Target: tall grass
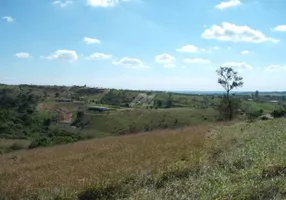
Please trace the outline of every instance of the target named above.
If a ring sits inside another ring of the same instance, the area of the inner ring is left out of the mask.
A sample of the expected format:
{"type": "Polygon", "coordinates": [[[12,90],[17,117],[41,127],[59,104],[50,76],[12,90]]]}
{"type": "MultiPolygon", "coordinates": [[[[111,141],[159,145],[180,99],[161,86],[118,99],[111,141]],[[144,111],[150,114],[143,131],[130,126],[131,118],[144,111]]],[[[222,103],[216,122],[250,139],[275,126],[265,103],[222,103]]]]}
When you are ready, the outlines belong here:
{"type": "Polygon", "coordinates": [[[154,200],[173,199],[286,199],[286,144],[286,132],[284,128],[286,124],[284,118],[279,120],[261,121],[250,124],[244,123],[235,124],[230,126],[198,126],[179,130],[159,131],[143,134],[116,137],[80,142],[74,144],[14,153],[0,156],[0,194],[9,199],[18,199],[22,198],[35,199],[127,199],[131,200],[138,199],[154,200]]]}
{"type": "Polygon", "coordinates": [[[202,148],[206,137],[206,132],[209,127],[200,127],[196,127],[173,131],[158,131],[152,133],[109,138],[86,141],[68,145],[27,151],[21,151],[14,154],[2,155],[0,158],[0,193],[10,198],[30,197],[36,195],[47,195],[52,196],[62,195],[72,197],[82,190],[91,185],[105,184],[112,182],[117,182],[127,177],[131,174],[138,173],[154,174],[167,170],[171,164],[179,162],[186,162],[190,165],[197,164],[192,161],[196,159],[196,153],[197,149],[202,148]]]}

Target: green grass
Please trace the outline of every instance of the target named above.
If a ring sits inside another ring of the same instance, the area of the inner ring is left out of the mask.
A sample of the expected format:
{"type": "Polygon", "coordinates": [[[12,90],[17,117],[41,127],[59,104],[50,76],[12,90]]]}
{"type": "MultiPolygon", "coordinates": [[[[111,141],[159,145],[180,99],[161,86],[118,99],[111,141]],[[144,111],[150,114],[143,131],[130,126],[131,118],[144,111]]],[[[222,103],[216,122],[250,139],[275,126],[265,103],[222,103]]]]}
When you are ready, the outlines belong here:
{"type": "Polygon", "coordinates": [[[91,120],[90,124],[85,128],[84,132],[86,131],[91,132],[92,130],[96,130],[105,133],[110,133],[116,135],[141,132],[162,129],[169,129],[187,126],[193,125],[204,124],[216,121],[216,112],[212,109],[206,109],[184,108],[173,108],[169,109],[144,109],[122,110],[113,111],[108,114],[89,114],[91,120]]]}
{"type": "Polygon", "coordinates": [[[244,101],[243,104],[245,105],[249,105],[251,106],[253,110],[260,110],[260,109],[264,110],[264,113],[269,113],[278,108],[279,106],[279,105],[267,102],[261,103],[256,102],[252,101],[244,101]]]}
{"type": "MultiPolygon", "coordinates": [[[[211,134],[212,138],[210,145],[216,145],[218,150],[212,153],[206,163],[202,163],[199,172],[194,174],[190,173],[182,179],[172,181],[159,190],[147,187],[141,190],[145,199],[163,199],[167,196],[172,197],[170,199],[183,199],[188,196],[191,199],[286,199],[286,147],[285,143],[286,137],[286,133],[285,129],[286,121],[284,120],[276,120],[265,122],[257,122],[253,124],[239,124],[228,127],[222,129],[218,129],[211,134]]],[[[134,194],[128,199],[135,199],[140,195],[134,194]]]]}

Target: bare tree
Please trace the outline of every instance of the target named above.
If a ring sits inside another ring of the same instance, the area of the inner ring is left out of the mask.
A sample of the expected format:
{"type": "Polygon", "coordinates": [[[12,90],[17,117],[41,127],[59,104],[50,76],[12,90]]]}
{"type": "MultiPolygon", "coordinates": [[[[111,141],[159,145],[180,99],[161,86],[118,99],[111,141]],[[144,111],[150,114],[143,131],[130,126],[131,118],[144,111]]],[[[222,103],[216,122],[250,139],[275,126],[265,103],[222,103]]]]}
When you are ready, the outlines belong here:
{"type": "Polygon", "coordinates": [[[228,120],[232,120],[233,118],[233,111],[232,104],[230,96],[230,91],[234,89],[235,88],[242,87],[244,83],[242,77],[238,76],[238,72],[234,71],[233,68],[229,67],[221,67],[217,70],[216,71],[217,73],[219,78],[218,79],[218,83],[224,88],[226,92],[226,96],[225,96],[227,104],[226,108],[227,110],[228,120]]]}

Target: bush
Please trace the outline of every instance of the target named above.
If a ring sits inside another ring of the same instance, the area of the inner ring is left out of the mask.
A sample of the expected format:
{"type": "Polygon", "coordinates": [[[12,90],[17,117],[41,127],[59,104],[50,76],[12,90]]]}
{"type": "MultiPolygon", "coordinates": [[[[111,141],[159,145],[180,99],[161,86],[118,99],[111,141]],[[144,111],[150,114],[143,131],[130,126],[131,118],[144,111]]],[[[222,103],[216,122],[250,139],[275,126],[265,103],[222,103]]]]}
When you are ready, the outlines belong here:
{"type": "Polygon", "coordinates": [[[248,119],[251,120],[255,119],[261,116],[263,112],[260,111],[262,110],[255,110],[257,111],[252,111],[248,113],[246,113],[248,119]]]}
{"type": "Polygon", "coordinates": [[[23,146],[17,143],[13,143],[9,148],[9,150],[13,151],[20,150],[24,148],[23,146]]]}
{"type": "Polygon", "coordinates": [[[269,118],[267,116],[263,116],[262,115],[261,120],[268,120],[269,118]]]}
{"type": "Polygon", "coordinates": [[[230,109],[228,106],[228,100],[226,96],[224,96],[224,97],[220,99],[220,102],[217,108],[217,109],[219,113],[219,120],[232,120],[232,119],[236,117],[238,113],[238,110],[241,106],[241,100],[237,98],[231,97],[230,98],[230,109]],[[230,113],[231,115],[231,119],[230,118],[230,113]]]}
{"type": "Polygon", "coordinates": [[[54,129],[49,129],[47,133],[39,135],[36,139],[33,140],[29,147],[29,149],[31,149],[39,147],[44,147],[57,145],[70,143],[89,138],[87,136],[83,136],[79,134],[69,132],[64,130],[54,129]]]}
{"type": "Polygon", "coordinates": [[[29,149],[31,149],[39,147],[44,147],[48,146],[49,142],[50,144],[49,138],[45,137],[41,137],[39,138],[38,138],[32,141],[29,147],[29,149]]]}
{"type": "Polygon", "coordinates": [[[271,112],[271,115],[275,118],[280,118],[285,116],[286,114],[286,110],[280,109],[278,110],[273,110],[275,111],[271,112]]]}

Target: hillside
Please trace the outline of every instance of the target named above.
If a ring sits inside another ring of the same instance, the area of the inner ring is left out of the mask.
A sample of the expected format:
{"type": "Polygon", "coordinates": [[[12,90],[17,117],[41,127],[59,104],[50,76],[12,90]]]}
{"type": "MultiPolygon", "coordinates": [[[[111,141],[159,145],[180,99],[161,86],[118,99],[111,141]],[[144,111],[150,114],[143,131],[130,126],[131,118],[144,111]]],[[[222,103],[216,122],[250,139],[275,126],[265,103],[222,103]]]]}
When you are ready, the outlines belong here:
{"type": "MultiPolygon", "coordinates": [[[[27,85],[0,85],[0,139],[2,140],[0,144],[0,153],[5,153],[21,149],[25,149],[51,146],[79,141],[88,139],[148,132],[156,130],[162,130],[175,129],[189,126],[210,124],[223,120],[222,109],[222,96],[211,94],[202,95],[188,94],[170,93],[159,91],[119,90],[114,89],[94,88],[83,86],[49,86],[27,85]]],[[[252,120],[257,118],[264,114],[272,113],[273,111],[286,108],[284,96],[277,97],[263,96],[259,96],[254,99],[249,99],[249,95],[243,96],[235,96],[239,106],[235,109],[236,120],[252,120]],[[278,103],[271,103],[270,101],[278,101],[278,103]]]]}
{"type": "Polygon", "coordinates": [[[157,131],[138,135],[132,135],[91,140],[67,145],[17,152],[0,156],[0,197],[11,199],[100,199],[181,199],[286,199],[286,181],[285,177],[286,171],[286,133],[285,129],[286,119],[276,119],[267,121],[260,121],[253,123],[219,124],[215,126],[197,126],[176,130],[157,131]]]}

